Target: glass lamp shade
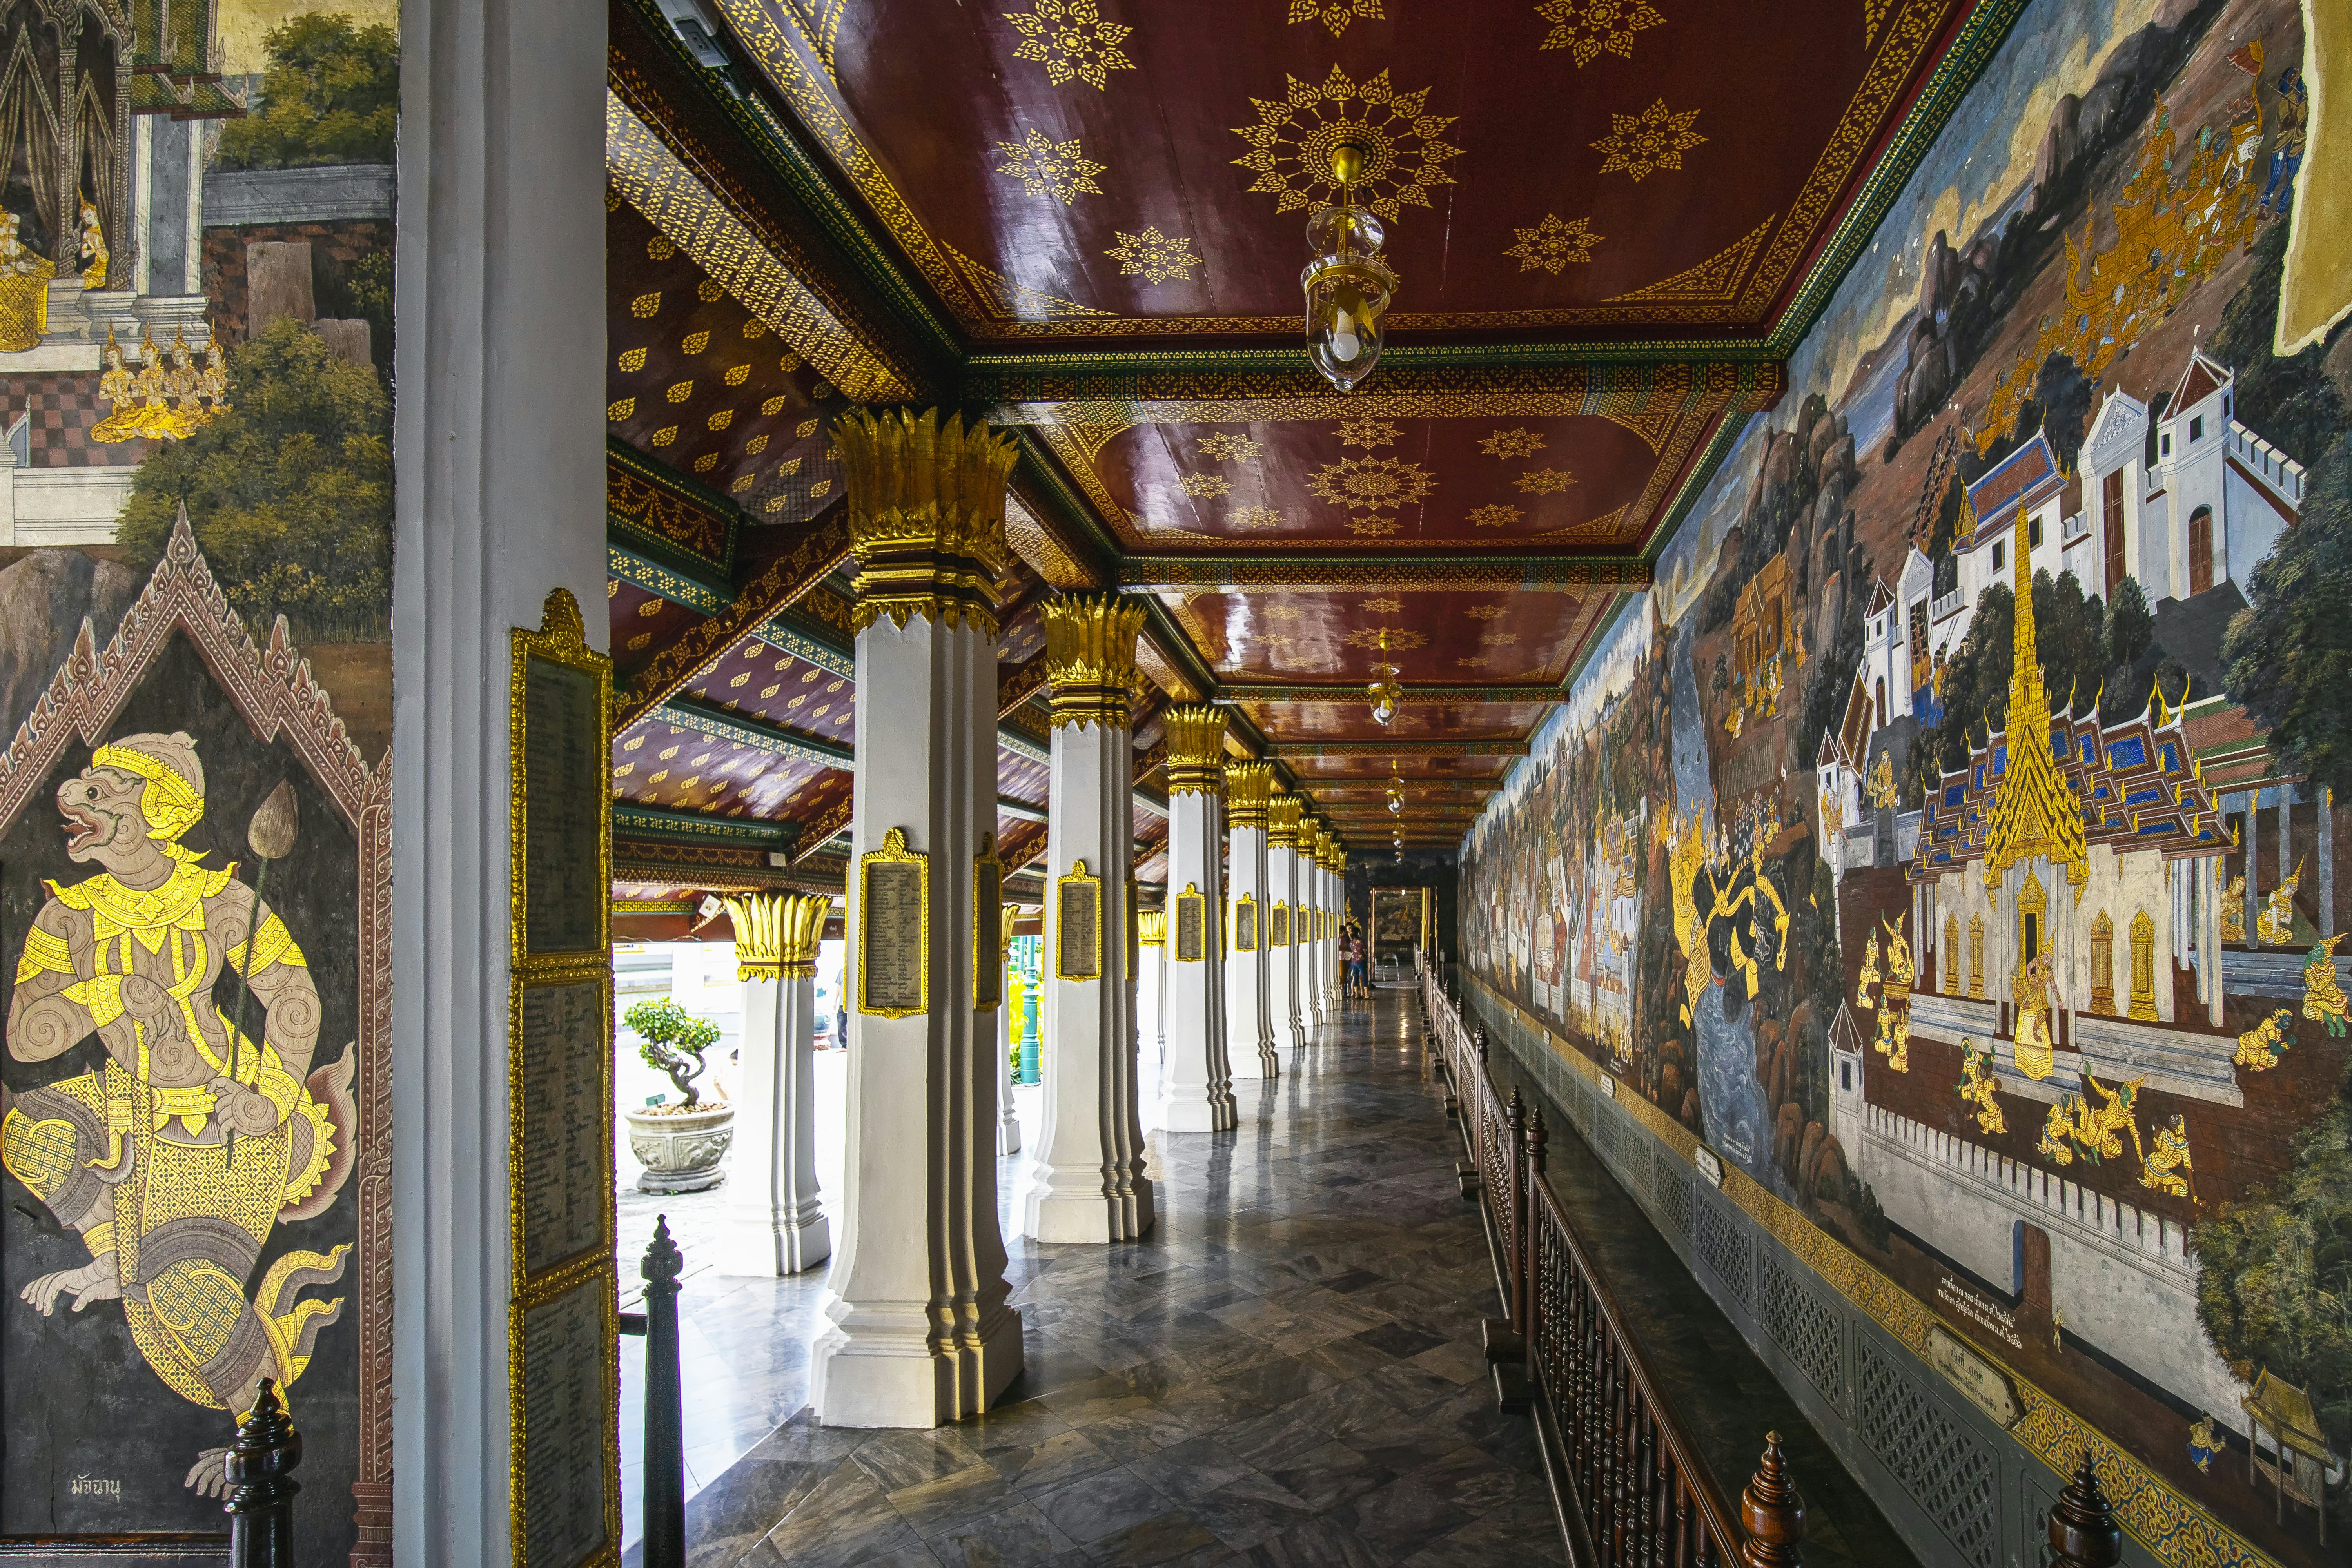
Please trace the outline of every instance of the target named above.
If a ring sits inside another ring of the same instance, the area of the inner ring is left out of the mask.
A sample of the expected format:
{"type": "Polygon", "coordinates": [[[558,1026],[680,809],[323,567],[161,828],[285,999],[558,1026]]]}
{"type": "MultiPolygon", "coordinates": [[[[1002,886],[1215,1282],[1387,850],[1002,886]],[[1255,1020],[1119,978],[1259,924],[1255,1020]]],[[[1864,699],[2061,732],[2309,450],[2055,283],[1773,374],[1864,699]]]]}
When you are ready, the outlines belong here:
{"type": "Polygon", "coordinates": [[[1372,371],[1383,347],[1381,321],[1398,281],[1380,257],[1385,228],[1370,210],[1344,205],[1321,209],[1309,221],[1307,233],[1314,258],[1300,274],[1305,300],[1305,328],[1310,356],[1318,373],[1342,391],[1349,391],[1372,371]]]}
{"type": "Polygon", "coordinates": [[[1402,690],[1392,679],[1385,678],[1370,684],[1368,690],[1371,713],[1377,722],[1385,726],[1392,721],[1401,702],[1402,690]]]}

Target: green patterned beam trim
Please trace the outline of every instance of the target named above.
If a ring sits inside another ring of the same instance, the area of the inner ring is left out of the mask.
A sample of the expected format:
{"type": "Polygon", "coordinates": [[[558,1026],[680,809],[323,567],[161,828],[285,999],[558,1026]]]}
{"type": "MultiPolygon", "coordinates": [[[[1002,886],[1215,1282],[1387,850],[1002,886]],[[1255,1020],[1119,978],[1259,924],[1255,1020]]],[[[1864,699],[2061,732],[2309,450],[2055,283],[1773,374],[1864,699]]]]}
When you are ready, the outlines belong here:
{"type": "Polygon", "coordinates": [[[630,550],[607,542],[608,576],[704,616],[717,616],[734,601],[731,588],[700,576],[675,571],[630,550]]]}
{"type": "Polygon", "coordinates": [[[730,712],[695,699],[680,697],[671,699],[656,711],[659,721],[698,734],[772,755],[843,769],[851,767],[855,756],[851,747],[773,725],[751,717],[730,712]]]}
{"type": "Polygon", "coordinates": [[[856,668],[855,653],[829,637],[820,634],[814,624],[789,613],[772,616],[752,634],[779,651],[805,661],[833,676],[855,679],[856,668]]]}
{"type": "Polygon", "coordinates": [[[778,850],[788,848],[799,837],[799,825],[789,821],[715,817],[662,807],[616,801],[613,808],[613,827],[616,836],[661,841],[778,850]]]}

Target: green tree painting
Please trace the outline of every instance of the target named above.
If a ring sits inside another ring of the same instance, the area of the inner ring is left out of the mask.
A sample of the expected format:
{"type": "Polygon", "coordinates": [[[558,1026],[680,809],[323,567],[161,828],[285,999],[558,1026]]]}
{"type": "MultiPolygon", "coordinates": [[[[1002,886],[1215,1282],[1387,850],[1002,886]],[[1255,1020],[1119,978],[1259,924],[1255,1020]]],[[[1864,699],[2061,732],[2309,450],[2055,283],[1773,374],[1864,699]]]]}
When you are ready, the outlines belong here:
{"type": "Polygon", "coordinates": [[[265,35],[268,59],[258,104],[246,118],[227,123],[221,136],[218,164],[228,169],[285,168],[350,163],[388,163],[394,161],[398,103],[399,40],[389,26],[357,26],[346,16],[312,13],[293,17],[265,35]]]}

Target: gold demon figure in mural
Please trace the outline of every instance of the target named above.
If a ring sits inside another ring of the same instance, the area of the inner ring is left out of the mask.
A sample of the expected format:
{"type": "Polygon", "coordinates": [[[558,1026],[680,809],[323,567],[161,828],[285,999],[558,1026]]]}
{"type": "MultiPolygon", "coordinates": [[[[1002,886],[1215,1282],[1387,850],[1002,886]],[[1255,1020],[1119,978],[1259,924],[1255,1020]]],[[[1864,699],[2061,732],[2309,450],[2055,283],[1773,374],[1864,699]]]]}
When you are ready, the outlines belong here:
{"type": "MultiPolygon", "coordinates": [[[[291,1385],[306,1368],[318,1331],[337,1319],[342,1301],[296,1298],[302,1289],[340,1279],[348,1250],[287,1252],[269,1267],[249,1301],[244,1288],[276,1223],[313,1217],[330,1206],[351,1167],[352,1052],[309,1074],[320,1018],[319,995],[301,952],[283,923],[229,868],[210,870],[177,841],[203,817],[205,777],[190,736],[135,734],[98,748],[89,767],[58,791],[70,859],[101,868],[98,875],[51,892],[22,947],[8,1018],[8,1053],[20,1063],[50,1061],[96,1032],[107,1053],[100,1068],[14,1096],[0,1124],[0,1163],[85,1242],[89,1262],[32,1280],[20,1298],[46,1317],[67,1297],[77,1312],[95,1301],[118,1300],[146,1363],[182,1398],[243,1415],[264,1378],[291,1385]],[[224,972],[243,976],[264,1017],[260,1042],[241,1037],[211,997],[224,972]]],[[[203,1452],[186,1482],[205,1495],[226,1495],[222,1448],[203,1452]]]]}

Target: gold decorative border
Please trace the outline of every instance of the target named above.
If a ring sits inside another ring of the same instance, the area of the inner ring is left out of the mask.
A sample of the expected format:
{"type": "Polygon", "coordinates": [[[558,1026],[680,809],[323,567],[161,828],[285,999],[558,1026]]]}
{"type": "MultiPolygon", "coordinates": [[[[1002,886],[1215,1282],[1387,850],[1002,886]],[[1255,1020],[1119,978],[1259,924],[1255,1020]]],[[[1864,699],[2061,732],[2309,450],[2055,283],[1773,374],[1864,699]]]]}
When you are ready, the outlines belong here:
{"type": "Polygon", "coordinates": [[[1210,930],[1208,923],[1210,911],[1207,900],[1195,882],[1188,881],[1174,900],[1175,908],[1171,911],[1169,928],[1170,956],[1174,962],[1192,963],[1206,962],[1212,948],[1219,945],[1210,930]],[[1201,951],[1198,956],[1187,960],[1182,954],[1180,935],[1182,921],[1183,906],[1188,900],[1201,907],[1200,926],[1202,936],[1201,951]]]}
{"type": "Polygon", "coordinates": [[[1255,952],[1260,951],[1262,921],[1258,918],[1261,912],[1258,900],[1254,894],[1243,893],[1234,900],[1234,918],[1232,941],[1228,952],[1255,952]],[[1245,943],[1240,939],[1244,927],[1240,915],[1244,906],[1247,906],[1252,915],[1247,927],[1251,940],[1245,943]]]}
{"type": "MultiPolygon", "coordinates": [[[[2007,1433],[2062,1478],[2072,1477],[2087,1447],[2119,1523],[2161,1562],[2201,1568],[2282,1568],[2275,1559],[2238,1536],[2197,1502],[2180,1494],[2138,1459],[2116,1447],[2087,1421],[1971,1340],[1969,1344],[2010,1378],[2026,1412],[2007,1433]]],[[[1907,1290],[1734,1165],[1727,1165],[1721,1190],[1770,1237],[1916,1357],[1927,1361],[1929,1331],[1943,1321],[1907,1290]]],[[[1611,1077],[1600,1064],[1474,974],[1465,975],[1490,1009],[1507,1014],[1591,1083],[1611,1077]]],[[[1694,1168],[1699,1142],[1687,1129],[1640,1093],[1613,1096],[1615,1103],[1694,1168]]]]}
{"type": "Polygon", "coordinates": [[[1055,978],[1085,984],[1102,980],[1106,950],[1103,928],[1105,923],[1102,901],[1102,879],[1087,873],[1085,858],[1074,859],[1071,872],[1056,878],[1054,909],[1055,978]],[[1096,890],[1094,972],[1076,974],[1068,969],[1065,940],[1066,932],[1063,910],[1064,889],[1091,884],[1096,890]]]}
{"type": "Polygon", "coordinates": [[[929,853],[908,849],[905,830],[895,826],[887,830],[881,848],[866,852],[858,857],[857,960],[857,1011],[862,1015],[896,1019],[927,1013],[929,1009],[931,986],[930,926],[931,884],[929,853]],[[873,1006],[867,1001],[865,980],[869,970],[866,949],[872,936],[872,926],[866,918],[872,867],[877,864],[910,864],[919,867],[920,921],[919,1005],[911,1008],[887,1008],[873,1006]]]}
{"type": "MultiPolygon", "coordinates": [[[[531,985],[592,983],[600,985],[610,1039],[614,998],[610,896],[597,900],[598,946],[580,952],[534,954],[528,950],[528,730],[526,700],[529,663],[535,658],[590,674],[596,683],[596,757],[610,756],[614,705],[611,659],[585,645],[582,611],[570,591],[558,587],[546,595],[540,629],[511,628],[509,689],[509,957],[508,1038],[508,1169],[510,1242],[508,1365],[509,1414],[509,1523],[512,1562],[520,1568],[528,1563],[525,1318],[529,1310],[587,1284],[602,1291],[604,1320],[604,1543],[583,1561],[584,1568],[619,1568],[621,1534],[615,1201],[610,1168],[599,1181],[604,1245],[531,1274],[526,1270],[527,1238],[522,1012],[525,990],[531,985]]],[[[598,885],[611,886],[613,854],[610,812],[597,812],[598,885]]],[[[602,1100],[608,1117],[614,1114],[613,1058],[609,1047],[604,1055],[602,1100]]]]}
{"type": "Polygon", "coordinates": [[[994,831],[982,832],[980,850],[974,855],[972,870],[973,920],[973,1008],[976,1013],[993,1013],[1003,1005],[1003,977],[1000,967],[1003,957],[1002,889],[1006,873],[1003,860],[997,855],[994,831]],[[982,990],[982,976],[987,976],[988,993],[982,990]],[[983,871],[993,871],[992,879],[983,879],[983,871]]]}

